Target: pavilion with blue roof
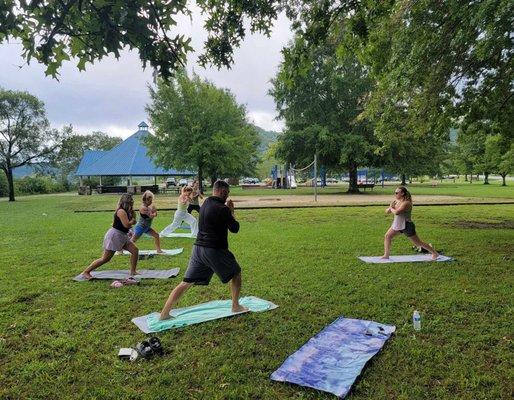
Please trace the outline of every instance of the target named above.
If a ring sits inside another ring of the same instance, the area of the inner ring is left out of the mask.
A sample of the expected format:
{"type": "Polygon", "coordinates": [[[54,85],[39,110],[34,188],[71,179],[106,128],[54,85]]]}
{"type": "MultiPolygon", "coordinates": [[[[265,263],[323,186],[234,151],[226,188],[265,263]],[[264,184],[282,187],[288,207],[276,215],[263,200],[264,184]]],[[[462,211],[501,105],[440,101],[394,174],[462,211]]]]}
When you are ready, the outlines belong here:
{"type": "Polygon", "coordinates": [[[141,177],[153,176],[156,181],[156,176],[180,176],[187,177],[194,176],[196,173],[189,171],[180,171],[173,169],[166,169],[156,166],[148,153],[143,139],[150,134],[148,130],[148,126],[145,122],[141,122],[138,126],[138,131],[119,144],[109,151],[96,151],[86,150],[75,174],[82,181],[82,177],[87,177],[96,176],[100,177],[100,186],[102,176],[120,176],[127,177],[127,186],[131,185],[132,177],[136,176],[141,177]]]}

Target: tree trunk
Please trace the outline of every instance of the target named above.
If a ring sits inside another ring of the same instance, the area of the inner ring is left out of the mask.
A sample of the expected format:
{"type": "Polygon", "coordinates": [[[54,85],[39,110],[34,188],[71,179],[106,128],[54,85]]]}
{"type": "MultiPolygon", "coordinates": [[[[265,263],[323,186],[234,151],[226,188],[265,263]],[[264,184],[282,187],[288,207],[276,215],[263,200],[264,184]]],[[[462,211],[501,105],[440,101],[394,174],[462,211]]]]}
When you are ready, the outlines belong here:
{"type": "Polygon", "coordinates": [[[468,177],[466,173],[464,178],[465,182],[469,181],[468,180],[468,177]]]}
{"type": "Polygon", "coordinates": [[[348,193],[360,193],[358,188],[357,185],[357,165],[353,164],[349,166],[349,186],[348,193]]]}
{"type": "Polygon", "coordinates": [[[211,187],[213,187],[213,186],[216,181],[217,180],[215,176],[212,176],[210,177],[211,181],[211,187]]]}
{"type": "Polygon", "coordinates": [[[406,176],[407,175],[403,174],[401,176],[401,185],[404,186],[406,185],[406,176]]]}
{"type": "Polygon", "coordinates": [[[486,172],[484,174],[484,184],[487,185],[489,184],[488,178],[489,174],[490,173],[486,172]]]}
{"type": "Polygon", "coordinates": [[[202,166],[199,166],[198,169],[198,180],[200,193],[204,194],[203,193],[203,173],[202,166]]]}
{"type": "Polygon", "coordinates": [[[473,180],[473,175],[471,172],[469,175],[469,183],[471,184],[473,180]]]}
{"type": "Polygon", "coordinates": [[[12,168],[8,167],[7,171],[3,171],[7,173],[6,174],[8,183],[9,195],[9,200],[10,202],[15,201],[14,185],[13,181],[13,177],[12,168]]]}
{"type": "Polygon", "coordinates": [[[502,185],[502,186],[506,186],[506,175],[508,174],[500,174],[502,177],[502,182],[503,180],[502,185]]]}

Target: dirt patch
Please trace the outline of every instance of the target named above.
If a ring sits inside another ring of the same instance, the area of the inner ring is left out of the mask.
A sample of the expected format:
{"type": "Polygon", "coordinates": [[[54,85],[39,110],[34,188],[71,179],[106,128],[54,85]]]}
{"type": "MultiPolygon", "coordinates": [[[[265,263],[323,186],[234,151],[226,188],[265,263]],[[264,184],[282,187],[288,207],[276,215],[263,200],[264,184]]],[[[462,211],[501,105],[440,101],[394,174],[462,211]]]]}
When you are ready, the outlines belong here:
{"type": "Polygon", "coordinates": [[[454,227],[469,229],[514,229],[514,220],[489,221],[470,221],[461,220],[453,222],[451,225],[454,227]]]}

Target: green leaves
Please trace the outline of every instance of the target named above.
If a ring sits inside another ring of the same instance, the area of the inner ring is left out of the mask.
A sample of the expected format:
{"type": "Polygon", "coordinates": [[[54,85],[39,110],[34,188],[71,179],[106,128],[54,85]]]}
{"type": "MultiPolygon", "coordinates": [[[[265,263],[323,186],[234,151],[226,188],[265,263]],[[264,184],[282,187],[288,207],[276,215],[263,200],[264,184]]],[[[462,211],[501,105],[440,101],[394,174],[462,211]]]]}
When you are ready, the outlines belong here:
{"type": "MultiPolygon", "coordinates": [[[[126,47],[139,51],[142,66],[150,65],[158,71],[161,77],[168,79],[184,66],[188,53],[192,52],[191,39],[178,34],[174,38],[168,33],[176,28],[178,15],[191,15],[190,5],[184,0],[133,0],[129,2],[120,0],[68,0],[62,1],[43,0],[27,2],[0,2],[0,42],[10,38],[21,39],[23,46],[23,56],[29,61],[33,57],[47,66],[46,74],[56,77],[63,62],[71,57],[79,57],[78,68],[83,71],[86,62],[93,62],[111,54],[118,58],[121,50],[126,47]]],[[[206,26],[211,33],[205,44],[205,53],[199,57],[204,66],[211,61],[217,66],[229,66],[233,61],[233,52],[245,35],[244,21],[246,17],[251,31],[269,34],[273,21],[277,16],[279,1],[261,1],[253,2],[201,0],[197,2],[207,17],[206,26]]]]}
{"type": "Polygon", "coordinates": [[[157,90],[151,90],[152,103],[146,107],[156,135],[147,138],[147,145],[157,164],[165,168],[193,170],[208,174],[211,178],[224,177],[236,177],[252,172],[257,158],[258,137],[254,128],[246,122],[246,109],[236,103],[234,96],[227,90],[219,89],[209,82],[201,80],[198,76],[189,77],[182,71],[168,83],[160,80],[157,90]]]}

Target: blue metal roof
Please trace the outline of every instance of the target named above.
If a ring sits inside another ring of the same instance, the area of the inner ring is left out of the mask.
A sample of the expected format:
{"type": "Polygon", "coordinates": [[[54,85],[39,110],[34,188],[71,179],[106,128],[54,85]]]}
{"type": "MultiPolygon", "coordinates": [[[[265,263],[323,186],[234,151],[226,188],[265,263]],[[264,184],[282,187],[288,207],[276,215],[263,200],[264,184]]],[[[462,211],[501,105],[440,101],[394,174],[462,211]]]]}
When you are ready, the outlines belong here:
{"type": "Polygon", "coordinates": [[[103,156],[106,152],[107,151],[102,151],[86,150],[84,153],[83,157],[80,162],[79,166],[77,168],[75,175],[81,176],[85,176],[87,174],[82,173],[88,166],[96,161],[103,156]]]}
{"type": "Polygon", "coordinates": [[[146,129],[140,130],[135,133],[124,141],[109,151],[97,152],[86,151],[76,172],[75,175],[80,176],[166,176],[174,175],[177,176],[194,176],[196,173],[189,171],[180,171],[173,169],[168,170],[156,166],[148,154],[145,146],[143,140],[149,133],[146,129]],[[92,153],[102,153],[100,154],[90,154],[92,153]]]}

